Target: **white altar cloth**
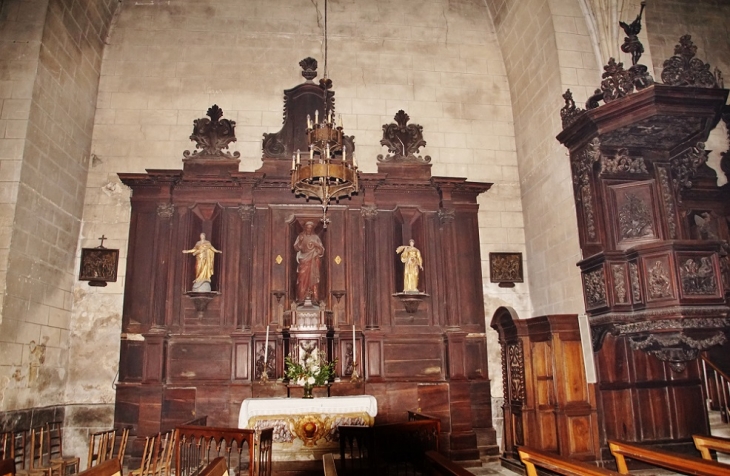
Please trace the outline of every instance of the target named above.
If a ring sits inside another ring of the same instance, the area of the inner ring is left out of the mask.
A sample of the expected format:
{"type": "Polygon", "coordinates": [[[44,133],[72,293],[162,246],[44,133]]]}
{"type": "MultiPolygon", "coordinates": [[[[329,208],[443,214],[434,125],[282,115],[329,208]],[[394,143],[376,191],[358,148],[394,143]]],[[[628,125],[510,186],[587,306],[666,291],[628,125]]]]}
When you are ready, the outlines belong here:
{"type": "Polygon", "coordinates": [[[307,413],[326,414],[337,414],[366,413],[373,418],[377,415],[377,401],[373,395],[357,395],[307,399],[297,398],[250,398],[243,401],[240,410],[238,428],[248,428],[250,418],[269,415],[299,415],[307,413]]]}

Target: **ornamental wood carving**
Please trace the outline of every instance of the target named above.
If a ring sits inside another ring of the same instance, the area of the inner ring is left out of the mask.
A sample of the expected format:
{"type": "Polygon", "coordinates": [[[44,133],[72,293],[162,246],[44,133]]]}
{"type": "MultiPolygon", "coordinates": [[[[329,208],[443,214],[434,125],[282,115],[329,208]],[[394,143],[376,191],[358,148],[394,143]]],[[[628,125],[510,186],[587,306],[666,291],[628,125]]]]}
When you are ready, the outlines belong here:
{"type": "Polygon", "coordinates": [[[235,130],[235,122],[227,119],[222,119],[223,110],[215,104],[208,109],[207,114],[208,118],[202,118],[194,120],[194,128],[192,133],[190,139],[196,142],[196,150],[191,153],[188,149],[182,153],[185,158],[215,158],[236,159],[240,157],[240,152],[231,153],[227,151],[230,143],[236,141],[235,130]]]}
{"type": "Polygon", "coordinates": [[[403,110],[399,110],[394,117],[395,123],[383,125],[383,137],[380,141],[381,145],[388,148],[388,155],[384,157],[379,154],[377,158],[379,162],[404,162],[427,163],[431,160],[430,156],[421,157],[417,155],[420,148],[426,146],[426,142],[423,138],[423,127],[418,124],[407,124],[410,118],[403,110]]]}

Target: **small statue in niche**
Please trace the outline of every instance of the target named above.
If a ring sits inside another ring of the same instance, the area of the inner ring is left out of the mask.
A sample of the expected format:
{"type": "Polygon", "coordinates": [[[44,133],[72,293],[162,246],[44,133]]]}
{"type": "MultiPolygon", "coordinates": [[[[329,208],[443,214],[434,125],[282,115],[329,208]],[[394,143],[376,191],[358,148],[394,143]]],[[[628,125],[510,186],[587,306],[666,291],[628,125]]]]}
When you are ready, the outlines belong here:
{"type": "Polygon", "coordinates": [[[214,253],[223,253],[215,248],[206,238],[205,233],[200,233],[200,239],[192,249],[182,251],[186,254],[193,254],[196,258],[196,265],[195,269],[196,273],[192,290],[194,292],[211,292],[211,277],[214,273],[214,253]]]}
{"type": "Polygon", "coordinates": [[[419,293],[418,287],[419,269],[423,270],[423,263],[421,253],[414,245],[414,240],[410,238],[409,245],[401,245],[396,249],[396,253],[401,255],[401,260],[404,264],[404,293],[419,293]]]}
{"type": "Polygon", "coordinates": [[[314,223],[309,221],[304,224],[304,229],[298,236],[293,246],[297,253],[296,257],[297,263],[297,271],[296,294],[297,302],[302,303],[308,298],[315,303],[319,303],[319,290],[321,259],[324,255],[324,247],[319,237],[314,231],[314,223]]]}

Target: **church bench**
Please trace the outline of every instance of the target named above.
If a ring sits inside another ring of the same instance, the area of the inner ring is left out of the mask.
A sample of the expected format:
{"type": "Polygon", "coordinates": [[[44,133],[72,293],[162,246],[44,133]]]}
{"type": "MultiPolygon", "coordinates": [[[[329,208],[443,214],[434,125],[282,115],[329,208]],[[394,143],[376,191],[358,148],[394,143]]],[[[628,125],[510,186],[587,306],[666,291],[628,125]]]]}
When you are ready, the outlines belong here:
{"type": "Polygon", "coordinates": [[[431,450],[424,453],[429,466],[430,474],[436,476],[438,475],[443,476],[471,476],[474,474],[467,470],[435,451],[431,450]]]}
{"type": "Polygon", "coordinates": [[[224,457],[227,467],[233,469],[233,473],[240,475],[246,474],[250,475],[271,475],[271,452],[273,437],[273,429],[269,428],[260,431],[247,429],[182,425],[175,428],[175,476],[200,476],[201,471],[217,457],[224,457]]]}
{"type": "Polygon", "coordinates": [[[718,476],[730,476],[730,466],[714,461],[710,461],[700,458],[659,449],[652,449],[633,444],[609,440],[609,448],[616,461],[618,472],[622,474],[630,474],[626,462],[626,458],[637,460],[648,464],[683,473],[695,475],[718,476]]]}
{"type": "Polygon", "coordinates": [[[700,452],[703,459],[709,460],[713,460],[710,450],[718,451],[722,453],[730,454],[730,438],[726,438],[702,435],[693,435],[693,439],[695,446],[700,452]]]}
{"type": "Polygon", "coordinates": [[[337,476],[337,472],[333,454],[329,453],[323,455],[323,462],[324,476],[337,476]]]}
{"type": "Polygon", "coordinates": [[[112,458],[91,467],[77,474],[77,476],[122,476],[122,468],[120,460],[116,458],[112,458]]]}
{"type": "Polygon", "coordinates": [[[439,447],[438,441],[440,429],[440,421],[436,419],[424,419],[399,423],[376,425],[371,427],[361,426],[339,426],[340,454],[343,474],[351,474],[367,470],[372,471],[386,467],[392,472],[400,468],[410,468],[424,465],[424,454],[430,450],[438,451],[439,447]]]}
{"type": "Polygon", "coordinates": [[[200,476],[228,476],[228,472],[226,464],[224,457],[217,457],[212,461],[201,471],[200,476]]]}
{"type": "Polygon", "coordinates": [[[15,460],[10,458],[0,460],[0,476],[9,476],[7,475],[15,476],[15,460]]]}
{"type": "Polygon", "coordinates": [[[537,476],[537,467],[545,469],[566,476],[604,476],[617,475],[622,474],[605,469],[580,461],[568,458],[555,454],[524,446],[518,448],[518,452],[521,460],[525,466],[526,470],[526,476],[537,476]]]}

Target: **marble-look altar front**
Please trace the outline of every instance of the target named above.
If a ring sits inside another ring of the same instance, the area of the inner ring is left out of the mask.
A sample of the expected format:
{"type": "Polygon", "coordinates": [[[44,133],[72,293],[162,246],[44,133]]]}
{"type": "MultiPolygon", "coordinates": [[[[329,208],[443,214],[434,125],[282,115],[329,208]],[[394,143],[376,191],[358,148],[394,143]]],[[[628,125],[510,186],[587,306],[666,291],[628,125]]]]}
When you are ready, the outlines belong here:
{"type": "Polygon", "coordinates": [[[342,425],[361,425],[372,426],[377,412],[377,401],[372,395],[358,395],[308,399],[294,398],[255,398],[245,399],[242,403],[239,415],[239,428],[259,429],[274,427],[274,447],[273,458],[277,460],[288,460],[317,459],[325,452],[339,451],[337,426],[342,425]]]}

